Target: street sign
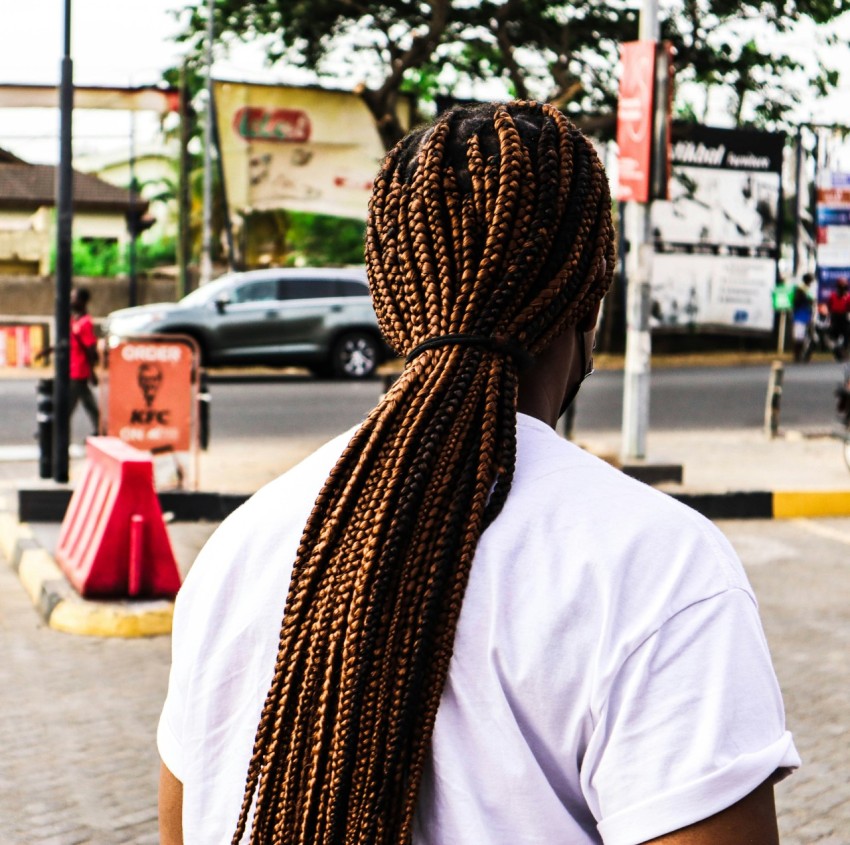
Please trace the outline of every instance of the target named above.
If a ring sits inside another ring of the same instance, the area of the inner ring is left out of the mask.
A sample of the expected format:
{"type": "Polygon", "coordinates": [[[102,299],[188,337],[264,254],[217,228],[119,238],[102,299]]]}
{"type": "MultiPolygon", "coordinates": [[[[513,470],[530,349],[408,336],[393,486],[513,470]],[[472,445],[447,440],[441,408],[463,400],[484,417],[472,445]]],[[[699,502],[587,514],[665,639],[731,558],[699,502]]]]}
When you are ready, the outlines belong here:
{"type": "Polygon", "coordinates": [[[176,335],[151,335],[126,338],[108,337],[104,359],[104,382],[101,397],[105,434],[120,439],[129,445],[153,453],[156,482],[159,488],[185,487],[189,475],[197,482],[197,473],[192,471],[191,464],[196,463],[198,442],[197,395],[199,362],[200,358],[197,344],[191,337],[176,335]]]}
{"type": "Polygon", "coordinates": [[[773,307],[775,311],[789,311],[792,309],[793,297],[793,288],[789,286],[778,286],[774,288],[772,295],[773,299],[773,307]]]}

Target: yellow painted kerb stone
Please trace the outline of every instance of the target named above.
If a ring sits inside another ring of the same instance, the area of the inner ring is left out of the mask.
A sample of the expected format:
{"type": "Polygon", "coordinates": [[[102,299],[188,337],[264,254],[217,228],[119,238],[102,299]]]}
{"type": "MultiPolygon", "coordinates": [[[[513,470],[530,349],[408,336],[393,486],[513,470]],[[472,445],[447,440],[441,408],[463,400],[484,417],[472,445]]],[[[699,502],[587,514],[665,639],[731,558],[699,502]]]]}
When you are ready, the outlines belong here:
{"type": "Polygon", "coordinates": [[[65,600],[58,603],[50,615],[49,624],[53,629],[69,633],[93,636],[131,638],[169,634],[172,628],[173,604],[169,602],[162,602],[161,607],[136,613],[129,612],[123,607],[112,607],[107,604],[69,600],[65,600]]]}
{"type": "Polygon", "coordinates": [[[775,518],[830,517],[850,516],[850,491],[807,491],[803,492],[776,492],[773,496],[773,513],[775,518]]]}
{"type": "Polygon", "coordinates": [[[19,578],[32,601],[37,607],[41,596],[42,588],[45,582],[63,578],[62,574],[52,557],[47,551],[41,548],[25,549],[22,555],[18,572],[19,578]]]}
{"type": "Polygon", "coordinates": [[[32,532],[29,526],[23,523],[18,523],[16,517],[12,514],[8,512],[0,512],[0,550],[7,560],[11,561],[16,543],[20,540],[27,539],[32,537],[32,532]]]}

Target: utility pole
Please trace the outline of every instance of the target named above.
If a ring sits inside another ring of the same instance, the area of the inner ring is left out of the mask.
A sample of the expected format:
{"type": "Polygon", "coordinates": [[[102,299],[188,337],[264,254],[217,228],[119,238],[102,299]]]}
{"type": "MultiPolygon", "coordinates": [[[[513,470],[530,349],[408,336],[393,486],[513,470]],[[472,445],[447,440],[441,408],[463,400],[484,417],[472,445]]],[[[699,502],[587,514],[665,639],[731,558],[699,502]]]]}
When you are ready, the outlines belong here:
{"type": "Polygon", "coordinates": [[[213,122],[214,118],[212,73],[214,29],[214,12],[215,0],[209,0],[206,51],[206,89],[207,97],[204,139],[203,223],[201,264],[200,269],[200,285],[208,283],[212,277],[212,151],[214,139],[213,130],[213,122]]]}
{"type": "Polygon", "coordinates": [[[794,227],[792,273],[792,277],[796,280],[798,276],[801,262],[801,223],[802,193],[804,181],[803,170],[803,154],[802,125],[798,125],[796,134],[795,153],[795,192],[794,215],[794,227]]]}
{"type": "MultiPolygon", "coordinates": [[[[651,337],[649,328],[651,244],[650,200],[646,203],[631,201],[626,203],[625,216],[626,236],[629,248],[626,258],[626,275],[628,283],[626,309],[626,353],[625,358],[621,457],[625,459],[641,459],[646,457],[646,442],[649,420],[649,388],[651,365],[651,337]]],[[[639,23],[639,39],[657,43],[660,38],[657,0],[643,0],[639,23]]]]}
{"type": "Polygon", "coordinates": [[[128,261],[128,303],[130,307],[135,307],[138,303],[137,241],[140,216],[137,209],[137,205],[139,200],[136,176],[136,152],[135,111],[130,111],[130,147],[129,170],[129,186],[130,212],[128,216],[129,226],[128,261]]]}
{"type": "Polygon", "coordinates": [[[190,249],[189,222],[190,191],[189,186],[189,155],[188,148],[190,133],[189,128],[190,110],[187,74],[187,64],[184,59],[180,72],[179,95],[180,135],[178,194],[178,240],[177,244],[179,275],[178,284],[178,299],[189,293],[188,268],[190,249]]]}
{"type": "Polygon", "coordinates": [[[72,250],[73,197],[72,144],[73,68],[71,57],[71,0],[64,0],[64,46],[61,64],[60,93],[60,149],[56,188],[57,229],[56,236],[56,282],[54,362],[55,371],[54,394],[53,478],[56,482],[67,483],[69,476],[70,409],[70,296],[73,271],[72,250]]]}

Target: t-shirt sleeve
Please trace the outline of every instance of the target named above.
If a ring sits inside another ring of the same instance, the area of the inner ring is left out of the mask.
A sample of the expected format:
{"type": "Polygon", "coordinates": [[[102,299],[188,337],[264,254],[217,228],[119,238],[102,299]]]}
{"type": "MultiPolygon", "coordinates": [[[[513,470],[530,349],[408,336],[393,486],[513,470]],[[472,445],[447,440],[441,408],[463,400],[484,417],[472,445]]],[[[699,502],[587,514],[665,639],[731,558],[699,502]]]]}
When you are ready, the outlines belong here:
{"type": "Polygon", "coordinates": [[[178,594],[178,599],[175,608],[172,630],[172,659],[167,696],[160,717],[157,730],[157,747],[162,761],[176,778],[184,784],[185,780],[183,753],[183,715],[185,711],[188,679],[183,657],[183,637],[181,631],[182,615],[180,611],[185,595],[178,594]]]}
{"type": "Polygon", "coordinates": [[[193,671],[201,660],[205,635],[208,631],[210,606],[220,588],[212,566],[220,546],[224,527],[219,527],[201,551],[178,592],[174,608],[172,627],[172,658],[167,693],[157,729],[157,746],[161,759],[176,778],[185,784],[187,773],[187,726],[192,696],[193,671]]]}
{"type": "Polygon", "coordinates": [[[79,339],[83,345],[88,348],[96,345],[97,339],[94,331],[93,322],[90,317],[79,320],[78,331],[78,335],[79,339]]]}
{"type": "Polygon", "coordinates": [[[688,606],[666,621],[631,653],[612,680],[603,711],[595,724],[582,765],[581,784],[605,845],[632,845],[681,829],[731,806],[777,772],[780,777],[799,765],[799,758],[785,726],[782,700],[754,600],[746,590],[733,588],[688,606]]]}

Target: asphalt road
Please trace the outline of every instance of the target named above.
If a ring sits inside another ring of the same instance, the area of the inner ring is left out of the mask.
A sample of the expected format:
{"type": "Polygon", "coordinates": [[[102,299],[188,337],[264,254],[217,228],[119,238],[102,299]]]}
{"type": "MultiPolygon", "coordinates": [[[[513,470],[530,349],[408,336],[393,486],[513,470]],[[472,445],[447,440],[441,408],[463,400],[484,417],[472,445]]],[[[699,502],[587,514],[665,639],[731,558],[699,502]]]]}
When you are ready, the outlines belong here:
{"type": "MultiPolygon", "coordinates": [[[[384,385],[380,379],[352,383],[315,380],[306,376],[290,375],[243,380],[231,378],[211,380],[211,426],[213,438],[261,436],[283,433],[295,436],[335,434],[355,423],[377,402],[384,385]]],[[[650,401],[650,428],[665,430],[757,428],[763,425],[770,368],[766,365],[745,365],[734,367],[698,367],[655,369],[651,376],[650,401]]],[[[834,390],[842,379],[842,366],[827,361],[801,366],[786,366],[781,407],[781,424],[787,428],[828,429],[836,423],[834,390]]],[[[619,430],[621,424],[623,379],[621,371],[606,370],[595,373],[584,385],[578,400],[575,427],[578,432],[619,430]]],[[[32,379],[9,379],[0,382],[0,447],[34,444],[36,380],[32,379]]],[[[72,441],[81,444],[87,433],[87,422],[80,408],[72,423],[72,441]]]]}

